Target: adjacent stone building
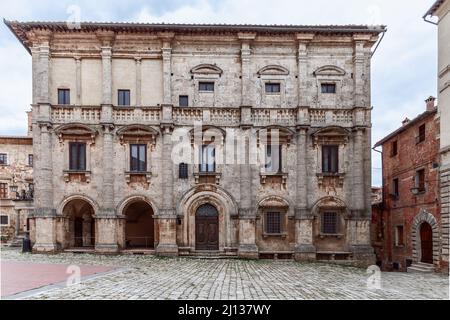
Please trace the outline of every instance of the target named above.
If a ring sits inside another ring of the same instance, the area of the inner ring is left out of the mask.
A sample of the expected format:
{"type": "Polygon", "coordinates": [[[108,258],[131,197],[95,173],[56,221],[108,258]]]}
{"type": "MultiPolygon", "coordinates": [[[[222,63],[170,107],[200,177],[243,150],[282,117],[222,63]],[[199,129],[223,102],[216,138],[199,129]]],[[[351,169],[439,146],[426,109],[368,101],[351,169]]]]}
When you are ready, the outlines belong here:
{"type": "Polygon", "coordinates": [[[31,136],[20,137],[18,136],[0,136],[0,197],[1,243],[9,242],[14,239],[19,241],[29,229],[29,223],[28,216],[33,210],[33,149],[31,136]]]}
{"type": "Polygon", "coordinates": [[[113,253],[129,250],[147,250],[162,255],[218,254],[245,257],[347,260],[362,264],[374,263],[374,252],[370,242],[371,200],[371,128],[370,65],[372,49],[384,27],[346,26],[185,25],[109,23],[83,23],[78,27],[55,22],[5,22],[33,57],[33,134],[35,161],[35,207],[32,226],[33,250],[48,252],[81,248],[102,253],[113,253]]]}
{"type": "Polygon", "coordinates": [[[405,119],[401,127],[380,141],[376,143],[375,147],[382,146],[383,186],[383,201],[381,211],[379,205],[374,207],[373,216],[375,233],[373,239],[378,254],[377,259],[384,270],[444,270],[448,267],[441,253],[442,245],[442,234],[443,223],[440,210],[439,195],[439,116],[435,103],[435,98],[431,97],[426,100],[426,111],[412,120],[405,119]]]}
{"type": "Polygon", "coordinates": [[[448,270],[449,258],[450,228],[450,124],[450,30],[450,0],[437,0],[424,16],[424,19],[433,16],[438,18],[438,96],[440,119],[440,195],[442,222],[442,258],[445,262],[448,270]]]}

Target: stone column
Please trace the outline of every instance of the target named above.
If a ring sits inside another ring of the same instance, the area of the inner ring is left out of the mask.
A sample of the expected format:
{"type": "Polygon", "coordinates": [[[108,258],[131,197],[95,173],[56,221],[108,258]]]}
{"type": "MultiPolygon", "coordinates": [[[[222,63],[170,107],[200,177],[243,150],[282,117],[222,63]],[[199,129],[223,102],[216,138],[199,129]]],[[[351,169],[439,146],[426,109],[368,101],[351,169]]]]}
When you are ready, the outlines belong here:
{"type": "Polygon", "coordinates": [[[112,50],[111,46],[101,47],[102,65],[102,100],[101,123],[113,123],[112,93],[112,50]]]}
{"type": "Polygon", "coordinates": [[[256,244],[256,213],[252,205],[252,172],[251,172],[249,136],[251,129],[243,129],[241,132],[243,136],[243,150],[244,154],[243,161],[240,165],[240,195],[239,218],[239,242],[238,255],[244,258],[257,259],[259,255],[258,252],[258,248],[256,244]]]}
{"type": "Polygon", "coordinates": [[[157,217],[159,229],[159,242],[156,250],[157,254],[167,256],[174,256],[178,255],[178,248],[176,238],[176,225],[177,217],[174,205],[173,192],[174,179],[173,162],[171,157],[172,149],[172,126],[167,124],[162,126],[163,135],[161,160],[162,158],[162,169],[161,173],[162,177],[162,208],[160,209],[157,217]]]}
{"type": "Polygon", "coordinates": [[[102,177],[103,181],[102,186],[102,201],[100,211],[95,215],[96,231],[96,240],[95,247],[96,251],[109,253],[118,251],[117,221],[118,219],[114,207],[114,186],[113,145],[114,126],[111,124],[103,124],[103,157],[102,161],[103,173],[102,177]]]}
{"type": "Polygon", "coordinates": [[[137,57],[136,59],[135,57],[136,67],[136,107],[141,107],[142,105],[142,73],[141,62],[141,58],[137,57]]]}
{"type": "Polygon", "coordinates": [[[299,126],[297,132],[297,141],[296,145],[297,149],[297,174],[295,218],[295,260],[314,260],[316,256],[316,249],[313,243],[313,217],[310,212],[308,206],[308,194],[307,151],[307,138],[308,126],[299,126]]]}

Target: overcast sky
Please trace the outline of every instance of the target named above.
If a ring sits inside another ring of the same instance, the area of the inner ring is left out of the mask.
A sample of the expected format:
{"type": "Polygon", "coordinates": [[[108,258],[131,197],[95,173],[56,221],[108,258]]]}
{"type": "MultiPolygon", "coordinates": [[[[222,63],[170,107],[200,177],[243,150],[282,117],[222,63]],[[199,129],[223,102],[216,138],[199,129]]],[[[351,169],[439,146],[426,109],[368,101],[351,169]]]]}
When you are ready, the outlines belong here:
{"type": "MultiPolygon", "coordinates": [[[[4,19],[21,21],[42,20],[66,21],[70,15],[70,8],[75,5],[81,8],[81,21],[97,21],[218,23],[287,24],[386,24],[388,31],[373,59],[372,67],[373,143],[397,128],[405,117],[413,118],[425,109],[424,99],[430,95],[436,96],[437,42],[437,31],[435,26],[424,22],[421,18],[435,0],[290,0],[215,0],[167,1],[155,0],[117,1],[113,0],[81,1],[19,0],[7,1],[1,0],[0,5],[0,12],[4,19]]],[[[0,75],[1,101],[0,135],[26,135],[26,111],[30,109],[31,97],[31,57],[5,26],[0,24],[0,75]]],[[[381,162],[378,153],[373,153],[373,185],[381,185],[381,162]]]]}

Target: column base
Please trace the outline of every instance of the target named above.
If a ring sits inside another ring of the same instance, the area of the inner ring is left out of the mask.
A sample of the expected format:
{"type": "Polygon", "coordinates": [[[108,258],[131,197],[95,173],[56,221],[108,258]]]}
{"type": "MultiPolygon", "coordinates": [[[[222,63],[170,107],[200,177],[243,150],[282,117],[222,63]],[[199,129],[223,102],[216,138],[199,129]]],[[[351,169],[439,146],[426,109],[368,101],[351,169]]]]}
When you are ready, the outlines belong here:
{"type": "Polygon", "coordinates": [[[349,249],[351,249],[354,263],[354,265],[361,267],[367,267],[371,265],[375,265],[376,263],[376,257],[375,252],[373,247],[369,245],[354,245],[349,249]]]}
{"type": "Polygon", "coordinates": [[[303,244],[301,245],[297,245],[295,248],[294,259],[297,261],[314,261],[317,259],[316,254],[316,249],[314,245],[310,244],[303,244]]]}
{"type": "Polygon", "coordinates": [[[242,244],[244,245],[240,245],[238,249],[238,256],[239,258],[248,259],[259,259],[258,246],[257,248],[256,244],[252,245],[253,244],[242,244]]]}
{"type": "Polygon", "coordinates": [[[178,246],[175,244],[159,244],[156,249],[156,254],[160,256],[164,256],[173,257],[178,256],[178,246]]]}
{"type": "Polygon", "coordinates": [[[58,248],[58,246],[54,243],[37,243],[33,246],[32,251],[34,253],[55,253],[59,251],[58,248]]]}
{"type": "Polygon", "coordinates": [[[115,254],[119,252],[119,248],[117,244],[96,244],[95,247],[95,251],[96,253],[105,254],[115,254]]]}

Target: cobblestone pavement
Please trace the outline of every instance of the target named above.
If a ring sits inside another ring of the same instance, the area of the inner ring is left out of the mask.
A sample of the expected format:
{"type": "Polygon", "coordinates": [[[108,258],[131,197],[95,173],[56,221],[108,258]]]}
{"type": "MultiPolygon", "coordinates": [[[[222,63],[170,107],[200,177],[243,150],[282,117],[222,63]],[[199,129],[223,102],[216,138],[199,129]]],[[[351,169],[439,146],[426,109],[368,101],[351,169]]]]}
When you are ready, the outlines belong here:
{"type": "Polygon", "coordinates": [[[85,280],[80,284],[74,286],[42,290],[27,299],[156,299],[160,300],[171,299],[243,299],[247,300],[260,299],[449,299],[449,276],[434,274],[386,273],[382,271],[380,288],[367,289],[367,283],[370,275],[363,269],[337,265],[317,263],[302,263],[291,261],[250,261],[234,259],[224,260],[177,258],[161,258],[150,256],[124,255],[116,256],[103,256],[87,254],[61,254],[55,255],[23,254],[16,250],[2,248],[1,257],[6,261],[25,261],[46,263],[105,266],[119,268],[118,272],[108,274],[85,280]]]}

